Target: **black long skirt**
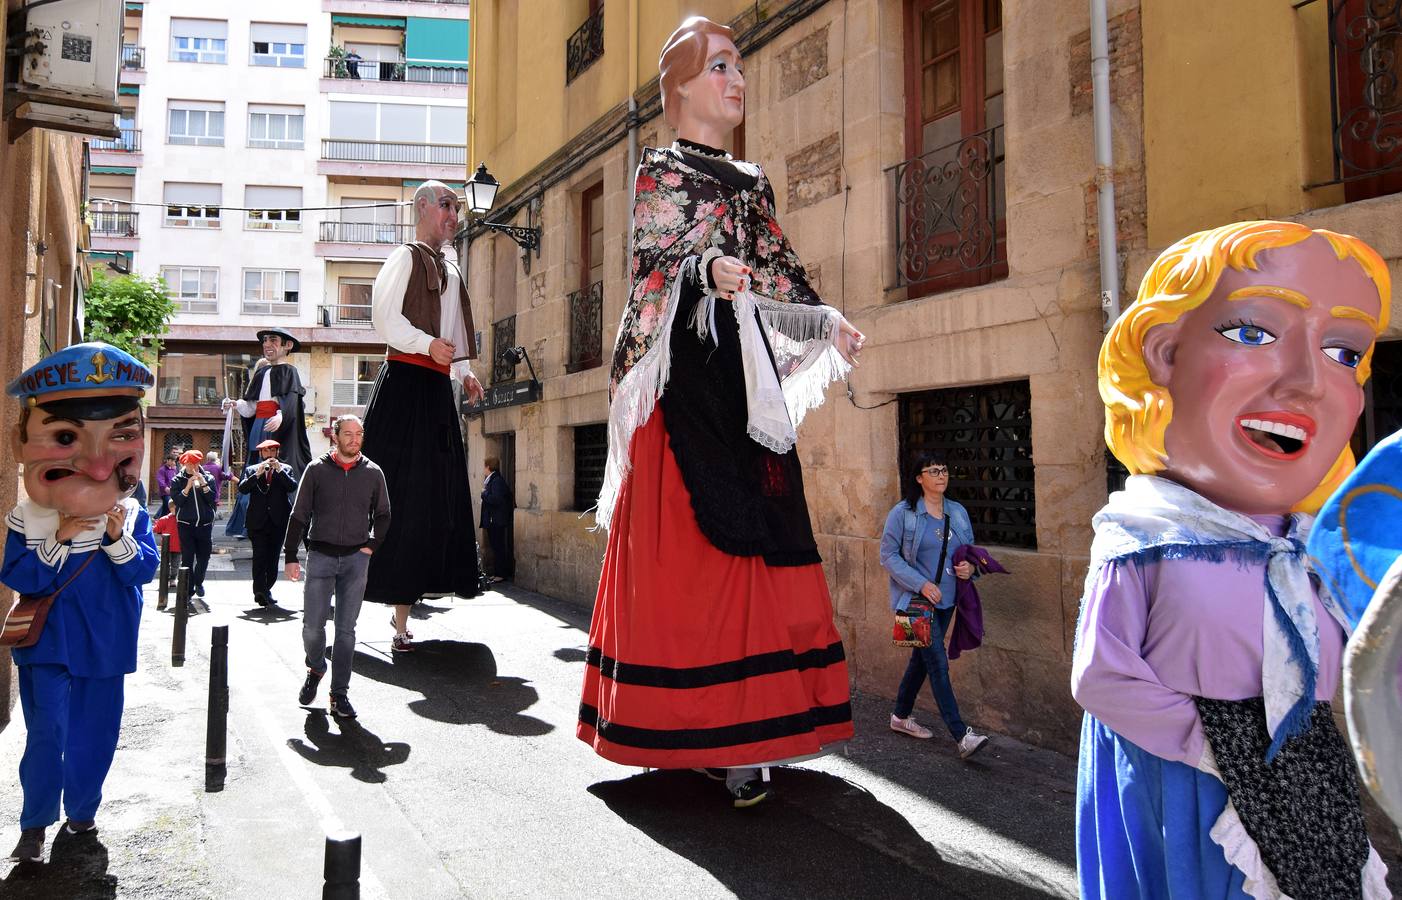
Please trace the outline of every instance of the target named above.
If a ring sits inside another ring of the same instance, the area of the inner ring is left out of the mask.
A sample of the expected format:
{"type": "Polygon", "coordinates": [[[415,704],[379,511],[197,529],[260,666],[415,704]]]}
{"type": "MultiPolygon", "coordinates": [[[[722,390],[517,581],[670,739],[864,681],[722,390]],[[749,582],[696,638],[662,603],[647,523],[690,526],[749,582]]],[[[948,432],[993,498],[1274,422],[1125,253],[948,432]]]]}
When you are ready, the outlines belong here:
{"type": "Polygon", "coordinates": [[[371,557],[364,600],[387,604],[412,604],[427,595],[476,596],[480,591],[480,573],[466,457],[450,377],[423,366],[388,360],[379,371],[365,414],[363,453],[383,469],[391,504],[391,523],[386,539],[371,557]]]}

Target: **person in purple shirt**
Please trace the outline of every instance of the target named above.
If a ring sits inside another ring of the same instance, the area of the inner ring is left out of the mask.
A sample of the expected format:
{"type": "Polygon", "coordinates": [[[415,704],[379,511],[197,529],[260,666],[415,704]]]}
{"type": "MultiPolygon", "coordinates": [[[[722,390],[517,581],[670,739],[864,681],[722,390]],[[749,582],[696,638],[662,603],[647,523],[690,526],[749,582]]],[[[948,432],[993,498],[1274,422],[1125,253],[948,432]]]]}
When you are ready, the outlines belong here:
{"type": "Polygon", "coordinates": [[[158,518],[168,513],[171,505],[171,483],[178,472],[177,462],[178,452],[173,450],[168,453],[162,465],[158,468],[155,478],[157,486],[157,492],[160,499],[161,505],[156,517],[158,518]]]}
{"type": "Polygon", "coordinates": [[[1191,235],[1164,251],[1145,276],[1136,300],[1112,327],[1099,354],[1100,392],[1107,408],[1106,442],[1132,475],[1094,519],[1095,533],[1073,660],[1072,693],[1086,711],[1081,737],[1077,809],[1078,874],[1083,898],[1389,897],[1383,865],[1367,839],[1353,761],[1331,713],[1348,626],[1339,604],[1306,568],[1304,546],[1316,509],[1354,466],[1348,441],[1361,408],[1374,340],[1386,325],[1391,295],[1387,267],[1375,251],[1355,238],[1284,222],[1243,222],[1191,235]]]}

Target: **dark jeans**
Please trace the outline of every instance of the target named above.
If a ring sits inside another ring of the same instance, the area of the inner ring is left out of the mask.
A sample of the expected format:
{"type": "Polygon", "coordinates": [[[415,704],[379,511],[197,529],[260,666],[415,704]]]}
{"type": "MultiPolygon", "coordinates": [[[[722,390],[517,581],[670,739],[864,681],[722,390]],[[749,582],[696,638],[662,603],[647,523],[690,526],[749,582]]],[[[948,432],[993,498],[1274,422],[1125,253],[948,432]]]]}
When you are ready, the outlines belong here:
{"type": "Polygon", "coordinates": [[[944,643],[944,638],[956,609],[952,606],[947,609],[933,609],[931,646],[926,648],[912,647],[912,655],[898,689],[894,714],[899,718],[910,717],[918,693],[927,676],[942,718],[952,737],[957,741],[963,737],[967,729],[961,718],[949,675],[949,663],[944,643]]]}
{"type": "Polygon", "coordinates": [[[285,535],[285,529],[281,530],[274,526],[248,530],[248,534],[252,549],[252,585],[255,596],[269,594],[277,579],[281,566],[282,546],[285,535]]]}
{"type": "Polygon", "coordinates": [[[160,506],[155,518],[158,518],[163,516],[170,512],[172,506],[170,497],[167,495],[160,498],[160,506]]]}
{"type": "Polygon", "coordinates": [[[332,674],[330,694],[345,694],[350,680],[355,643],[355,628],[364,595],[370,556],[359,551],[343,556],[333,556],[309,549],[305,569],[303,636],[307,667],[313,671],[325,673],[325,624],[332,608],[332,596],[334,592],[334,639],[332,649],[332,674]]]}
{"type": "Polygon", "coordinates": [[[508,579],[514,576],[514,559],[509,538],[509,526],[486,528],[487,533],[492,550],[494,576],[508,579]]]}
{"type": "Polygon", "coordinates": [[[202,587],[212,548],[212,523],[198,526],[177,522],[181,548],[181,565],[190,568],[189,585],[192,594],[196,587],[202,587]]]}

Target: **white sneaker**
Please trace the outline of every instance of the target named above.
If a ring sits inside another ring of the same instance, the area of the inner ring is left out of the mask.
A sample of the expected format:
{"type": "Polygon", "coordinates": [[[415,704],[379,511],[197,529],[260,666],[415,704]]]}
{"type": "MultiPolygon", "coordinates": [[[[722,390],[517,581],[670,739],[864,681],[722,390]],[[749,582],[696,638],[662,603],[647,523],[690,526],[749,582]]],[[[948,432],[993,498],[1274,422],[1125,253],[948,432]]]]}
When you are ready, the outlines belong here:
{"type": "Polygon", "coordinates": [[[988,740],[987,736],[975,733],[972,728],[968,728],[965,734],[958,742],[959,757],[967,759],[984,747],[988,740]]]}
{"type": "Polygon", "coordinates": [[[933,736],[933,732],[917,723],[912,716],[902,719],[893,714],[890,719],[890,728],[894,731],[920,739],[928,739],[933,736]]]}

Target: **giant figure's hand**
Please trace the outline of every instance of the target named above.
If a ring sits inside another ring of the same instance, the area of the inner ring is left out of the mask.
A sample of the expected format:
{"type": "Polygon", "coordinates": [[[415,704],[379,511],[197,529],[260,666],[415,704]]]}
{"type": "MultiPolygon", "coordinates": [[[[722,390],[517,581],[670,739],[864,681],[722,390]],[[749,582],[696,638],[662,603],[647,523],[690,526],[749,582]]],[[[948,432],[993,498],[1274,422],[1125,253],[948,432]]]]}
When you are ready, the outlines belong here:
{"type": "Polygon", "coordinates": [[[280,410],[267,420],[264,433],[269,435],[277,432],[281,427],[283,418],[281,410],[280,410]]]}
{"type": "Polygon", "coordinates": [[[736,292],[750,289],[750,268],[737,258],[730,256],[721,256],[710,263],[710,277],[713,288],[724,299],[733,299],[736,292]]]}
{"type": "Polygon", "coordinates": [[[235,402],[232,398],[224,397],[221,403],[221,412],[227,413],[235,404],[235,402]]]}
{"type": "Polygon", "coordinates": [[[469,370],[464,375],[462,379],[462,384],[466,395],[470,403],[476,404],[484,399],[485,393],[484,389],[477,377],[469,370]]]}
{"type": "Polygon", "coordinates": [[[838,332],[834,337],[834,344],[845,360],[854,367],[860,366],[858,357],[864,345],[865,336],[843,316],[838,326],[838,332]]]}
{"type": "Polygon", "coordinates": [[[436,338],[430,343],[429,354],[434,363],[444,366],[450,365],[456,353],[455,343],[442,338],[436,338]]]}

